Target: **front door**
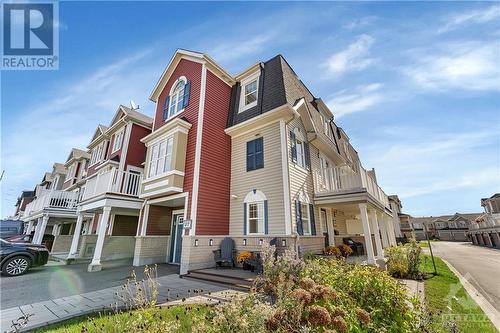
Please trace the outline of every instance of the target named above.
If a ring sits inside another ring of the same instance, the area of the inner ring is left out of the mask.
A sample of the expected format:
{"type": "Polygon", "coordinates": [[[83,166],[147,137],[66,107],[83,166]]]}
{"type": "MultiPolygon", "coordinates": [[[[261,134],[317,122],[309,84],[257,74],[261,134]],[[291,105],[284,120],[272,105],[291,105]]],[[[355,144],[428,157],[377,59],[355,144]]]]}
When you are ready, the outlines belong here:
{"type": "Polygon", "coordinates": [[[322,227],[323,235],[325,239],[325,247],[329,246],[329,237],[328,230],[327,215],[326,211],[323,209],[321,209],[321,223],[322,227]]]}
{"type": "Polygon", "coordinates": [[[184,216],[181,212],[181,214],[173,214],[172,220],[171,247],[171,251],[170,260],[171,262],[180,264],[181,259],[182,245],[182,235],[184,231],[183,224],[184,216]]]}

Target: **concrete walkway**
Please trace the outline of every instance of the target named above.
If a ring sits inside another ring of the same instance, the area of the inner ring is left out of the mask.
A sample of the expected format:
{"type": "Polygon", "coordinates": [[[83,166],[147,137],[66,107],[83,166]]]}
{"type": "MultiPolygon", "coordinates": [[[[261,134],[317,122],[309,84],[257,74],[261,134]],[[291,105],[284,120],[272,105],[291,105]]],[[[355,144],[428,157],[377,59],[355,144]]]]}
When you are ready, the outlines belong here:
{"type": "MultiPolygon", "coordinates": [[[[118,286],[89,292],[76,295],[48,300],[6,309],[0,311],[0,332],[11,331],[13,323],[18,321],[22,317],[28,316],[28,321],[27,325],[23,327],[23,331],[48,325],[78,316],[92,313],[122,305],[118,303],[116,294],[122,286],[118,286]]],[[[184,298],[197,297],[219,292],[218,296],[214,295],[210,297],[218,299],[223,296],[219,293],[228,289],[226,287],[218,286],[188,279],[182,279],[176,274],[159,277],[157,281],[159,284],[159,290],[158,303],[160,304],[184,298]]]]}

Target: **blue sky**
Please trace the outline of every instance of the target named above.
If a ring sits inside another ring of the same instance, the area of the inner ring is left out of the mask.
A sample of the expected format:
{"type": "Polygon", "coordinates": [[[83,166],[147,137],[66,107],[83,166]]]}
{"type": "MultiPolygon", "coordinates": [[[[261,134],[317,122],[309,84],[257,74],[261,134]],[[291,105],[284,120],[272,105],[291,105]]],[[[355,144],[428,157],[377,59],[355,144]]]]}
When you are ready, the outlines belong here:
{"type": "Polygon", "coordinates": [[[72,147],[85,148],[98,123],[108,124],[118,105],[134,100],[146,114],[152,115],[154,105],[147,98],[176,48],[184,48],[207,53],[234,75],[259,60],[264,61],[281,52],[314,94],[326,101],[336,116],[336,122],[345,129],[359,153],[365,168],[376,168],[379,183],[388,194],[399,194],[406,212],[416,216],[481,211],[479,199],[500,191],[500,5],[492,2],[424,2],[316,3],[280,2],[274,3],[166,2],[60,2],[60,69],[56,71],[1,72],[1,164],[6,171],[2,184],[1,216],[13,214],[15,200],[22,190],[32,189],[54,162],[64,162],[72,147]]]}

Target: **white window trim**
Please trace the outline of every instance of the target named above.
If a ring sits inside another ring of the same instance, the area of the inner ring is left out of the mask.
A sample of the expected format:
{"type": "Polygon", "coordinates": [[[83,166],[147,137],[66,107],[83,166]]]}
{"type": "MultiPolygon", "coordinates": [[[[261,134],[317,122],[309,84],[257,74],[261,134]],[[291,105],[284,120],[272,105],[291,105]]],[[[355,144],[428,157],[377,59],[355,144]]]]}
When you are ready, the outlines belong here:
{"type": "Polygon", "coordinates": [[[241,87],[240,92],[239,111],[237,112],[242,112],[257,105],[259,97],[259,87],[260,69],[259,71],[255,73],[241,81],[240,87],[241,87]],[[256,81],[256,89],[257,97],[255,101],[246,105],[245,104],[245,86],[254,81],[255,79],[256,81]]]}
{"type": "Polygon", "coordinates": [[[267,199],[264,193],[258,190],[254,191],[253,190],[247,194],[245,198],[244,203],[247,208],[246,221],[243,222],[246,224],[246,229],[247,235],[265,235],[265,207],[264,203],[267,199]],[[258,222],[262,222],[261,227],[262,232],[252,233],[250,231],[250,204],[257,204],[258,222]]]}
{"type": "Polygon", "coordinates": [[[125,128],[121,129],[114,134],[113,145],[111,154],[112,153],[114,153],[121,149],[123,142],[124,135],[125,131],[124,129],[125,128]],[[117,146],[116,142],[119,142],[119,145],[117,146]],[[119,138],[119,141],[116,139],[119,138]]]}
{"type": "MultiPolygon", "coordinates": [[[[164,122],[166,122],[170,119],[175,117],[185,111],[185,110],[184,106],[181,110],[177,110],[175,114],[171,116],[170,114],[170,110],[172,103],[172,96],[177,85],[180,81],[183,81],[186,86],[187,82],[187,78],[184,76],[180,76],[173,84],[169,92],[169,103],[167,109],[167,116],[164,122]]],[[[184,97],[185,86],[184,85],[183,96],[181,97],[184,97]]],[[[178,103],[178,100],[175,102],[178,103]]],[[[164,112],[164,109],[161,111],[164,112]]]]}
{"type": "Polygon", "coordinates": [[[312,233],[310,213],[309,203],[305,201],[301,201],[298,203],[302,206],[300,206],[301,210],[301,218],[303,233],[303,235],[312,235],[312,233]],[[306,207],[307,216],[308,232],[305,232],[304,225],[304,213],[302,205],[305,205],[306,207]]]}
{"type": "Polygon", "coordinates": [[[148,147],[147,173],[146,174],[145,181],[147,181],[156,178],[160,178],[165,175],[169,174],[172,170],[173,155],[174,143],[173,145],[174,135],[168,136],[162,139],[157,141],[153,144],[148,147]],[[153,150],[155,146],[158,146],[158,151],[160,148],[162,143],[165,143],[166,147],[165,148],[165,156],[161,158],[161,151],[158,152],[158,157],[156,161],[157,164],[164,157],[162,170],[152,175],[150,174],[151,170],[151,166],[153,161],[153,150]],[[171,149],[170,165],[168,170],[165,170],[166,161],[168,148],[168,144],[170,140],[172,140],[171,149]]]}
{"type": "Polygon", "coordinates": [[[93,148],[91,158],[91,164],[88,166],[92,166],[97,164],[103,160],[105,158],[103,157],[105,148],[104,147],[107,141],[104,141],[100,143],[100,144],[93,148]],[[92,162],[92,158],[94,155],[95,152],[95,158],[94,162],[92,162]]]}

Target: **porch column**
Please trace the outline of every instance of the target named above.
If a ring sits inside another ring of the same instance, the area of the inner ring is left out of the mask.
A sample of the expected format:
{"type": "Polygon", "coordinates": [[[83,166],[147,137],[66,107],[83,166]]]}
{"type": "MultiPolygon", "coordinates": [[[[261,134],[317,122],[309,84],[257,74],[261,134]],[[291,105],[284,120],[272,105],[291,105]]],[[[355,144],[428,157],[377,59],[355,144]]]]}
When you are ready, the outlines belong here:
{"type": "Polygon", "coordinates": [[[374,209],[371,213],[371,221],[373,228],[373,233],[374,235],[377,252],[377,254],[376,258],[379,259],[383,259],[384,255],[380,236],[380,232],[378,223],[377,214],[377,213],[374,209]]]}
{"type": "Polygon", "coordinates": [[[390,247],[389,240],[387,232],[387,229],[384,218],[384,214],[383,213],[378,217],[380,217],[379,222],[380,220],[380,224],[379,224],[382,236],[382,242],[383,248],[390,247]]]}
{"type": "Polygon", "coordinates": [[[367,260],[368,264],[374,265],[375,263],[375,259],[373,247],[372,243],[371,232],[368,218],[367,205],[366,203],[361,203],[359,204],[358,204],[360,212],[360,215],[362,223],[365,241],[365,245],[367,256],[367,260]]]}
{"type": "Polygon", "coordinates": [[[392,246],[397,246],[397,243],[394,228],[394,224],[392,220],[387,217],[386,216],[385,220],[388,232],[389,242],[392,246]]]}
{"type": "Polygon", "coordinates": [[[81,231],[82,228],[83,216],[82,214],[78,214],[77,217],[76,225],[72,240],[72,241],[69,253],[67,259],[73,259],[76,257],[78,249],[78,245],[81,231]]]}
{"type": "Polygon", "coordinates": [[[335,245],[335,232],[333,220],[334,218],[334,214],[332,210],[331,209],[327,211],[327,222],[328,232],[329,244],[331,245],[335,245]]]}
{"type": "Polygon", "coordinates": [[[27,235],[29,235],[31,232],[33,228],[33,222],[34,224],[33,220],[30,220],[28,223],[28,225],[24,233],[27,235]]]}
{"type": "Polygon", "coordinates": [[[98,235],[94,252],[94,255],[91,263],[89,264],[88,269],[89,272],[98,271],[102,270],[102,266],[100,261],[104,242],[105,239],[107,226],[109,222],[110,217],[111,207],[107,206],[103,208],[103,213],[101,214],[100,223],[98,224],[98,228],[97,233],[98,235]]]}
{"type": "Polygon", "coordinates": [[[47,215],[43,215],[40,222],[40,217],[38,224],[40,224],[39,229],[38,227],[38,232],[35,232],[35,236],[33,242],[35,244],[41,244],[43,239],[43,234],[44,236],[45,231],[49,218],[49,216],[47,215]]]}

